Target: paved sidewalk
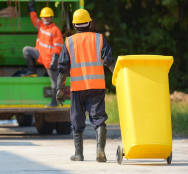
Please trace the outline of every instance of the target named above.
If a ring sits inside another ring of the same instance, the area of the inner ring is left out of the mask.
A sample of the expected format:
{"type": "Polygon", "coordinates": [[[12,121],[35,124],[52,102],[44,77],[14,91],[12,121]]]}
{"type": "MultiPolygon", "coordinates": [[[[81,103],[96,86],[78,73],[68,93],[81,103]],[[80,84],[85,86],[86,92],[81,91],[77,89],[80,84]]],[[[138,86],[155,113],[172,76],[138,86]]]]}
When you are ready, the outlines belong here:
{"type": "Polygon", "coordinates": [[[173,159],[171,165],[167,165],[166,160],[131,160],[127,161],[124,157],[122,164],[118,166],[116,159],[116,154],[117,146],[121,144],[119,126],[108,126],[108,137],[106,149],[107,159],[107,163],[96,163],[96,146],[95,133],[90,126],[87,126],[85,133],[84,148],[84,155],[85,161],[81,162],[74,162],[70,161],[70,157],[74,152],[74,147],[72,137],[72,135],[68,135],[64,136],[60,135],[42,136],[37,135],[35,127],[29,127],[30,135],[27,128],[10,127],[0,128],[0,132],[3,131],[9,133],[8,135],[0,135],[0,163],[1,165],[0,174],[71,174],[84,174],[88,173],[99,174],[101,173],[114,174],[124,173],[131,174],[188,174],[188,139],[177,138],[173,140],[173,159]],[[17,133],[14,136],[11,132],[17,133]],[[25,136],[24,132],[28,132],[25,136]],[[22,134],[18,135],[19,131],[22,134]]]}

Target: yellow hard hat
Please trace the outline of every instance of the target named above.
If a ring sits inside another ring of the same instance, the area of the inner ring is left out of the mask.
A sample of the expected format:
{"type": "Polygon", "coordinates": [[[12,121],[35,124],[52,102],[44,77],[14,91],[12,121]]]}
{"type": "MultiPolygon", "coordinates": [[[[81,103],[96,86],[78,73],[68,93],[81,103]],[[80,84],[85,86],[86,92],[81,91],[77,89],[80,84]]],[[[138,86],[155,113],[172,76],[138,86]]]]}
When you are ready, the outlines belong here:
{"type": "Polygon", "coordinates": [[[84,9],[79,9],[75,11],[73,15],[73,19],[72,23],[74,24],[75,23],[84,23],[92,21],[92,20],[88,11],[84,9]]]}
{"type": "Polygon", "coordinates": [[[52,9],[48,7],[44,7],[41,11],[40,13],[40,17],[49,17],[54,16],[53,10],[52,9]]]}

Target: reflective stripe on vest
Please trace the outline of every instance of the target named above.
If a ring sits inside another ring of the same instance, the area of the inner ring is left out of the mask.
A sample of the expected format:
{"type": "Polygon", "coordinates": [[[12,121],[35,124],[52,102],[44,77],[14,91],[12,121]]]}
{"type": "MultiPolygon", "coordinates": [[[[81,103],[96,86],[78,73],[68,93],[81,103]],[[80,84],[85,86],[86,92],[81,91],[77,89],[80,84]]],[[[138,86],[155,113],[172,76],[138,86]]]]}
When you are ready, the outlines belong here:
{"type": "Polygon", "coordinates": [[[54,49],[54,46],[52,46],[45,44],[41,42],[40,41],[37,37],[37,41],[40,43],[38,44],[46,48],[54,49]]]}
{"type": "Polygon", "coordinates": [[[88,62],[76,63],[75,55],[74,51],[73,42],[72,36],[69,37],[68,40],[70,52],[71,60],[71,68],[77,68],[91,66],[103,66],[103,62],[101,60],[100,44],[100,34],[96,33],[96,46],[97,58],[97,62],[88,62]]]}
{"type": "Polygon", "coordinates": [[[41,33],[45,34],[52,37],[54,36],[50,33],[43,30],[42,29],[41,27],[40,29],[41,33]]]}
{"type": "Polygon", "coordinates": [[[54,46],[58,46],[63,47],[63,44],[58,43],[54,43],[54,46]]]}
{"type": "MultiPolygon", "coordinates": [[[[71,60],[71,69],[76,68],[88,67],[97,66],[103,66],[103,62],[101,60],[101,56],[100,43],[101,45],[100,40],[100,34],[96,33],[96,48],[97,62],[86,62],[76,63],[76,61],[74,49],[73,40],[72,36],[71,35],[68,39],[70,54],[71,60]]],[[[71,82],[79,81],[83,80],[98,79],[103,79],[104,81],[105,77],[104,74],[97,75],[91,74],[93,75],[85,75],[81,76],[71,77],[71,82]]]]}
{"type": "Polygon", "coordinates": [[[38,30],[38,23],[39,19],[37,19],[36,23],[36,27],[38,30]]]}
{"type": "Polygon", "coordinates": [[[82,75],[84,76],[71,77],[71,82],[76,81],[86,80],[95,79],[104,79],[104,75],[82,75]]]}

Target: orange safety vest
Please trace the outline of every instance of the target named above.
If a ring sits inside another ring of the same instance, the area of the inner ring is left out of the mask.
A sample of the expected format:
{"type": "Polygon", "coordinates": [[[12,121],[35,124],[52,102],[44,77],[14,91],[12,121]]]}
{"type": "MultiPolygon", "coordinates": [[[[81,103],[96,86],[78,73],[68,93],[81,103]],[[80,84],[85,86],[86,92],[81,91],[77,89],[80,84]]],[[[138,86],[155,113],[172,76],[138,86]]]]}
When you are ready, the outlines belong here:
{"type": "Polygon", "coordinates": [[[60,55],[64,42],[60,29],[53,23],[52,23],[49,25],[45,26],[42,22],[43,21],[39,20],[37,15],[36,12],[30,12],[30,16],[31,20],[34,25],[38,30],[38,34],[35,48],[39,51],[40,55],[37,61],[38,63],[43,64],[45,68],[50,68],[50,66],[52,58],[52,54],[54,53],[60,55]]]}
{"type": "Polygon", "coordinates": [[[71,63],[70,75],[71,77],[71,91],[77,91],[91,89],[105,89],[105,79],[104,72],[103,63],[101,55],[101,52],[103,44],[103,38],[102,34],[95,33],[89,32],[86,32],[82,33],[78,33],[66,38],[66,46],[70,57],[71,63]]]}

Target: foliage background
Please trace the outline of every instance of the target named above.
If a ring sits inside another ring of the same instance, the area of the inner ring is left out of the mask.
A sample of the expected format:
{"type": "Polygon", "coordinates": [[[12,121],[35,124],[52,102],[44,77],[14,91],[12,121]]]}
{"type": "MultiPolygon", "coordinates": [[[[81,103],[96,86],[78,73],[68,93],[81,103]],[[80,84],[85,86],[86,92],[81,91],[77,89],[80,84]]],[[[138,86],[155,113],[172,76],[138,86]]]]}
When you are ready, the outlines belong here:
{"type": "MultiPolygon", "coordinates": [[[[178,90],[181,91],[188,92],[188,82],[187,84],[188,76],[188,27],[188,0],[85,0],[85,7],[90,13],[93,20],[92,25],[92,30],[103,34],[111,47],[114,57],[116,58],[120,55],[148,54],[174,56],[174,63],[169,73],[170,91],[178,90]]],[[[107,92],[115,92],[115,88],[112,86],[111,81],[112,76],[110,70],[105,71],[106,76],[107,92]]]]}

